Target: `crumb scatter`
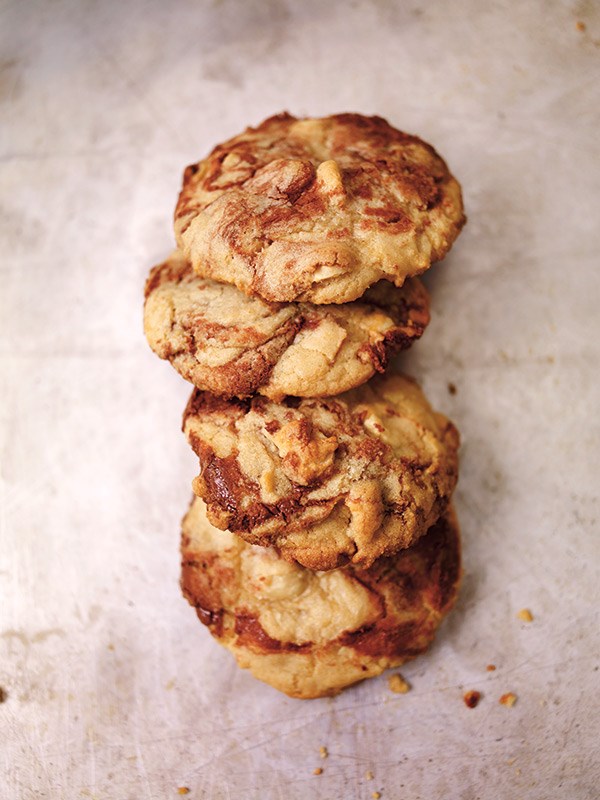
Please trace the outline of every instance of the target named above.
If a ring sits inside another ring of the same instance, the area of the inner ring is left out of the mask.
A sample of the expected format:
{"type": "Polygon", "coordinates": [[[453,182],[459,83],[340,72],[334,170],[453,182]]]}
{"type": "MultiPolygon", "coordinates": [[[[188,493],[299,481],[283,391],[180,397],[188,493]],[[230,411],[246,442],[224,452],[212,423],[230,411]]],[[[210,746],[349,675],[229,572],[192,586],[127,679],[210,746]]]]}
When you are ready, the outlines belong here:
{"type": "Polygon", "coordinates": [[[476,690],[469,690],[463,695],[463,699],[465,704],[468,708],[475,708],[478,704],[480,700],[481,696],[480,692],[476,690]]]}
{"type": "Polygon", "coordinates": [[[400,673],[392,674],[388,679],[389,688],[392,692],[397,693],[404,694],[410,691],[411,686],[404,678],[400,673]]]}
{"type": "Polygon", "coordinates": [[[499,700],[499,703],[510,708],[510,707],[514,706],[517,700],[517,696],[512,692],[509,692],[502,695],[499,700]]]}

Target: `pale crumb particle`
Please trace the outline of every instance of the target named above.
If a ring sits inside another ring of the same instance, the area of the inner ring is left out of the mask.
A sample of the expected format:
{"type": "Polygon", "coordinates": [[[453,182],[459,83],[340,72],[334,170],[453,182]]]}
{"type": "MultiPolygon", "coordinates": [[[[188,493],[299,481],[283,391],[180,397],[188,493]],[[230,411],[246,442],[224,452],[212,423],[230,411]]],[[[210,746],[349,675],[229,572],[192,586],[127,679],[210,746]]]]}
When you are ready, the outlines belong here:
{"type": "Polygon", "coordinates": [[[186,795],[190,793],[190,789],[187,787],[183,786],[178,788],[178,794],[181,795],[186,795]]]}
{"type": "Polygon", "coordinates": [[[321,746],[319,751],[322,759],[326,759],[329,755],[328,750],[325,746],[321,746]]]}
{"type": "Polygon", "coordinates": [[[313,773],[315,775],[320,775],[323,773],[323,769],[319,767],[315,769],[314,768],[313,773]]]}
{"type": "Polygon", "coordinates": [[[517,696],[514,693],[510,692],[502,695],[499,700],[499,703],[508,707],[514,706],[517,700],[517,696]]]}
{"type": "Polygon", "coordinates": [[[533,622],[533,615],[529,609],[524,608],[518,612],[517,617],[521,620],[525,622],[533,622]]]}
{"type": "Polygon", "coordinates": [[[520,768],[516,768],[515,772],[517,776],[521,775],[521,770],[520,768]]]}
{"type": "Polygon", "coordinates": [[[585,23],[581,21],[577,21],[576,26],[577,30],[581,32],[583,32],[585,31],[587,26],[586,25],[585,23]]]}
{"type": "Polygon", "coordinates": [[[512,758],[508,760],[507,760],[506,764],[509,766],[511,766],[515,763],[516,759],[517,758],[512,758]]]}
{"type": "Polygon", "coordinates": [[[494,671],[496,670],[496,666],[493,664],[489,664],[486,666],[486,670],[489,672],[494,671]]]}
{"type": "Polygon", "coordinates": [[[400,673],[392,675],[388,678],[388,682],[389,688],[392,692],[404,694],[410,691],[411,687],[410,685],[403,677],[400,673]]]}
{"type": "Polygon", "coordinates": [[[107,645],[107,649],[112,652],[113,651],[115,650],[114,644],[110,643],[107,645]]]}
{"type": "Polygon", "coordinates": [[[367,771],[365,774],[365,775],[366,780],[370,780],[369,781],[374,779],[374,775],[372,771],[367,771]]]}

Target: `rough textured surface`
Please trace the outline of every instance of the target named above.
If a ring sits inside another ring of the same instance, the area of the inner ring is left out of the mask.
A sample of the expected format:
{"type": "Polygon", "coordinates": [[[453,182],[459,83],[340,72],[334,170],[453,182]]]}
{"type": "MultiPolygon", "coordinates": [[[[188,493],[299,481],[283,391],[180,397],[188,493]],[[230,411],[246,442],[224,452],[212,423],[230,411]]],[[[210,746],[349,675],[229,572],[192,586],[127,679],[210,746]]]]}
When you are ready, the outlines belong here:
{"type": "Polygon", "coordinates": [[[217,527],[234,531],[251,543],[276,546],[284,556],[313,569],[332,569],[348,561],[368,567],[380,555],[391,555],[415,542],[443,514],[458,478],[458,431],[448,419],[432,410],[417,384],[404,376],[388,374],[336,398],[293,400],[276,403],[258,397],[247,401],[222,400],[195,390],[184,413],[184,432],[200,461],[200,475],[194,482],[194,491],[207,502],[210,521],[217,527]]]}
{"type": "Polygon", "coordinates": [[[393,557],[378,559],[368,570],[349,567],[329,572],[314,572],[283,560],[273,549],[249,545],[233,534],[216,529],[208,523],[203,502],[196,497],[182,523],[182,591],[212,635],[233,652],[239,665],[250,670],[254,676],[293,697],[308,698],[337,694],[343,688],[397,666],[427,650],[440,623],[455,602],[460,578],[460,545],[458,525],[453,510],[449,510],[415,546],[393,557]]]}
{"type": "Polygon", "coordinates": [[[7,696],[0,706],[1,800],[170,800],[186,785],[190,800],[367,800],[378,790],[384,799],[505,800],[598,800],[598,720],[600,543],[598,490],[600,335],[600,228],[598,219],[600,4],[580,0],[406,3],[399,0],[222,0],[218,2],[7,0],[0,8],[1,247],[0,334],[0,683],[7,696]],[[400,356],[400,369],[419,378],[434,407],[444,409],[461,430],[461,476],[453,498],[461,524],[465,573],[458,601],[427,652],[400,669],[413,688],[406,696],[390,693],[385,676],[360,683],[337,697],[298,702],[255,680],[204,632],[179,590],[178,526],[198,461],[177,429],[190,387],[150,351],[143,337],[140,300],[147,271],[173,247],[172,220],[182,166],[233,134],[283,108],[298,115],[323,116],[345,108],[380,115],[436,144],[463,184],[469,222],[444,262],[423,276],[432,297],[432,322],[419,344],[400,356]],[[469,688],[482,692],[478,708],[468,709],[461,698],[469,688]],[[496,702],[510,690],[519,696],[512,710],[496,702]],[[515,617],[526,606],[535,618],[527,625],[515,617]]]}
{"type": "Polygon", "coordinates": [[[358,299],[370,285],[385,277],[400,287],[407,276],[420,274],[447,253],[465,221],[460,186],[433,148],[418,138],[397,130],[381,118],[346,113],[319,119],[298,119],[286,113],[273,117],[218,146],[204,160],[187,168],[175,214],[175,229],[178,242],[200,275],[231,283],[250,294],[258,294],[270,301],[306,300],[316,303],[342,303],[358,299]]]}
{"type": "Polygon", "coordinates": [[[223,396],[246,396],[259,392],[275,400],[287,395],[312,397],[336,395],[362,384],[377,372],[383,372],[392,354],[411,345],[423,332],[429,321],[429,298],[419,279],[410,279],[399,289],[383,281],[368,290],[361,300],[341,306],[326,306],[303,303],[285,304],[268,303],[258,297],[250,298],[232,286],[196,276],[183,256],[176,251],[164,262],[153,269],[146,284],[144,327],[148,343],[160,357],[169,359],[180,374],[199,388],[223,396]]]}

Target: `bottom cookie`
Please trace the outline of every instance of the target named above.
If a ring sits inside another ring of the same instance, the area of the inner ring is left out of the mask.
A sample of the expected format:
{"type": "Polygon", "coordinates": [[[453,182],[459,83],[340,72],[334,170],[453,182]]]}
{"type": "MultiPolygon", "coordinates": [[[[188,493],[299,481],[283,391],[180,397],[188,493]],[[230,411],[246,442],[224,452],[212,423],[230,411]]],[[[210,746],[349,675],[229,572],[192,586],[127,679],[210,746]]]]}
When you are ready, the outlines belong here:
{"type": "Polygon", "coordinates": [[[234,534],[216,529],[206,519],[204,503],[196,497],[182,523],[182,591],[212,635],[233,653],[241,667],[249,669],[255,677],[296,698],[311,698],[336,694],[345,687],[399,665],[425,651],[433,640],[437,627],[455,602],[461,575],[459,526],[452,508],[413,546],[392,557],[380,557],[368,570],[350,566],[327,572],[315,572],[280,558],[274,549],[250,545],[234,534]]]}

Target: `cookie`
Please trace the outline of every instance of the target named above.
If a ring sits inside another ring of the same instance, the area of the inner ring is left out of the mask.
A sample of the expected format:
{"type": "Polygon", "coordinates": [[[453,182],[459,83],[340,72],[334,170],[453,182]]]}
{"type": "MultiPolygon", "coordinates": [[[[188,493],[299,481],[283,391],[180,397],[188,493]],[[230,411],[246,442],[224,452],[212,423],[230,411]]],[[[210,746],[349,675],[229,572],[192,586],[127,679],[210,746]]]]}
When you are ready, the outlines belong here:
{"type": "Polygon", "coordinates": [[[429,320],[428,294],[418,279],[409,279],[400,289],[384,281],[370,288],[361,300],[341,306],[329,305],[268,303],[260,298],[247,296],[233,286],[198,277],[181,253],[175,252],[163,263],[153,269],[147,282],[144,315],[144,328],[150,346],[160,357],[169,359],[180,374],[199,388],[221,396],[246,396],[259,392],[273,399],[280,399],[287,395],[314,397],[335,395],[358,386],[386,367],[389,357],[421,336],[429,320]]]}
{"type": "Polygon", "coordinates": [[[287,398],[279,404],[259,396],[248,400],[224,400],[195,389],[184,414],[184,432],[200,460],[201,474],[194,480],[194,491],[207,502],[209,522],[221,529],[233,531],[252,544],[276,547],[282,555],[316,571],[333,569],[349,561],[366,568],[382,555],[391,555],[411,545],[432,526],[446,508],[457,480],[459,435],[452,422],[432,410],[417,383],[403,376],[388,374],[335,398],[287,398]]]}
{"type": "Polygon", "coordinates": [[[196,497],[182,524],[182,590],[214,637],[234,654],[240,666],[248,669],[257,678],[294,697],[309,698],[335,694],[347,686],[397,666],[428,649],[438,627],[456,599],[460,577],[460,549],[459,530],[454,513],[449,509],[415,546],[392,557],[378,559],[368,570],[351,566],[331,572],[314,572],[281,559],[273,549],[250,546],[233,534],[215,529],[207,522],[203,503],[196,497]]]}
{"type": "Polygon", "coordinates": [[[206,159],[186,169],[175,213],[175,233],[179,245],[199,275],[234,284],[243,291],[276,302],[306,301],[319,304],[343,303],[358,299],[369,286],[384,278],[400,287],[408,276],[418,275],[447,253],[465,222],[460,186],[436,151],[417,137],[396,130],[382,118],[343,113],[321,119],[299,119],[282,113],[216,147],[206,159]]]}

